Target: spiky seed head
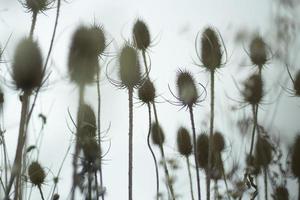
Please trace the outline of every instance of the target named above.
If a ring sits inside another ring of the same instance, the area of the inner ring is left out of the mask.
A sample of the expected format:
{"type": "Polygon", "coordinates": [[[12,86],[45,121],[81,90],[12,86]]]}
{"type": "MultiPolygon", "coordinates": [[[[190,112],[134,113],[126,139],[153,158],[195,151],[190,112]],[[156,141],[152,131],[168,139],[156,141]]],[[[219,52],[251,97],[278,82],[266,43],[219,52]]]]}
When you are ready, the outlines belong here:
{"type": "Polygon", "coordinates": [[[44,183],[45,177],[46,176],[45,173],[44,169],[41,166],[38,162],[33,162],[29,165],[28,172],[28,173],[30,180],[34,185],[39,186],[44,183]]]}
{"type": "Polygon", "coordinates": [[[153,143],[156,145],[160,146],[163,145],[163,144],[165,140],[165,136],[163,131],[161,127],[158,123],[154,122],[153,122],[151,127],[152,135],[151,133],[153,143]]]}
{"type": "Polygon", "coordinates": [[[191,138],[189,132],[186,128],[182,127],[180,127],[177,132],[177,144],[178,150],[180,154],[185,156],[188,157],[192,152],[192,145],[191,138]]]}
{"type": "Polygon", "coordinates": [[[92,163],[96,161],[101,155],[100,151],[99,150],[99,146],[96,139],[95,138],[91,138],[87,140],[86,140],[83,145],[83,151],[85,159],[87,162],[91,162],[92,163]]]}
{"type": "Polygon", "coordinates": [[[264,41],[260,36],[257,36],[253,38],[250,44],[250,58],[253,64],[256,65],[261,68],[267,61],[267,56],[266,45],[264,41]]]}
{"type": "Polygon", "coordinates": [[[96,136],[96,128],[97,130],[96,121],[96,117],[94,111],[91,106],[90,106],[86,104],[81,104],[83,105],[80,105],[78,110],[77,117],[78,135],[78,137],[82,140],[85,138],[92,138],[96,136]]]}
{"type": "Polygon", "coordinates": [[[296,178],[297,177],[299,180],[300,176],[300,136],[299,133],[296,137],[295,141],[293,145],[292,157],[291,162],[291,166],[292,172],[296,178]]]}
{"type": "Polygon", "coordinates": [[[222,52],[220,42],[217,34],[215,30],[214,29],[209,27],[205,29],[202,35],[201,42],[201,57],[204,67],[211,71],[213,71],[221,67],[222,57],[222,52]]]}
{"type": "Polygon", "coordinates": [[[101,49],[99,42],[98,33],[92,28],[84,26],[79,26],[75,31],[72,37],[69,53],[68,62],[68,68],[71,80],[78,84],[85,84],[92,83],[99,67],[98,60],[98,56],[101,49]]]}
{"type": "Polygon", "coordinates": [[[56,193],[55,195],[54,193],[52,200],[59,200],[60,196],[60,195],[56,193]]]}
{"type": "Polygon", "coordinates": [[[272,146],[268,140],[266,138],[259,136],[255,147],[255,159],[259,167],[264,168],[268,166],[271,163],[272,159],[272,146]]]}
{"type": "Polygon", "coordinates": [[[180,101],[181,101],[184,106],[191,106],[197,102],[198,96],[197,88],[193,77],[190,72],[184,71],[180,71],[177,76],[177,83],[176,81],[178,93],[180,101]]]}
{"type": "Polygon", "coordinates": [[[48,7],[51,2],[50,0],[25,0],[25,4],[24,4],[27,9],[31,12],[36,13],[42,12],[48,9],[48,7]]]}
{"type": "Polygon", "coordinates": [[[274,198],[274,200],[289,200],[289,193],[286,187],[284,186],[279,186],[277,187],[276,188],[273,196],[274,198]]]}
{"type": "Polygon", "coordinates": [[[147,103],[154,102],[155,96],[155,89],[154,85],[151,80],[147,79],[139,89],[138,92],[139,99],[144,103],[147,103]]]}
{"type": "Polygon", "coordinates": [[[143,21],[139,19],[135,22],[133,29],[133,39],[134,43],[137,48],[138,49],[143,51],[147,49],[149,46],[151,41],[150,36],[150,34],[147,26],[144,21],[143,21]]]}
{"type": "Polygon", "coordinates": [[[261,78],[261,76],[254,74],[255,75],[251,75],[244,83],[244,89],[243,94],[245,101],[251,104],[252,105],[258,105],[261,100],[263,96],[263,82],[261,78]]]}
{"type": "Polygon", "coordinates": [[[40,86],[42,82],[43,76],[43,61],[40,49],[36,41],[29,38],[24,38],[19,42],[15,51],[12,67],[12,76],[15,83],[17,89],[20,89],[24,91],[30,91],[40,86]]]}
{"type": "Polygon", "coordinates": [[[294,86],[295,94],[296,96],[300,96],[300,70],[299,70],[296,75],[294,82],[294,86]]]}
{"type": "Polygon", "coordinates": [[[203,169],[207,169],[208,163],[208,155],[209,143],[209,139],[207,135],[208,134],[200,134],[197,139],[197,159],[199,167],[203,169]]]}
{"type": "Polygon", "coordinates": [[[119,74],[122,84],[129,89],[131,89],[135,87],[139,84],[141,80],[141,76],[140,67],[138,56],[136,50],[132,47],[126,44],[121,50],[121,52],[119,58],[119,74]]]}
{"type": "Polygon", "coordinates": [[[219,152],[219,153],[223,151],[225,147],[225,143],[224,138],[222,133],[218,131],[216,131],[213,135],[213,143],[214,151],[219,152]]]}
{"type": "Polygon", "coordinates": [[[103,54],[104,51],[106,47],[106,41],[105,34],[103,28],[104,27],[93,25],[95,26],[90,27],[91,35],[92,38],[90,39],[93,40],[95,42],[94,46],[96,54],[99,55],[103,54]]]}
{"type": "Polygon", "coordinates": [[[249,169],[251,174],[256,175],[254,176],[258,176],[260,174],[261,170],[259,166],[258,167],[257,159],[252,155],[253,156],[247,155],[246,158],[246,162],[247,166],[249,169]]]}

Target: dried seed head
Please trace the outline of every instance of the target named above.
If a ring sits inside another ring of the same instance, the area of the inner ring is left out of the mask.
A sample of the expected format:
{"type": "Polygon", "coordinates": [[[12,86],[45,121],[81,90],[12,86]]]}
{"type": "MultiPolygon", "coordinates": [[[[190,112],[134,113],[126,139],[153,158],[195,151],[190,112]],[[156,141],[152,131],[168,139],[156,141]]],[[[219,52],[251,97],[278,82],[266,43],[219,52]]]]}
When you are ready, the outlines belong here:
{"type": "Polygon", "coordinates": [[[203,33],[202,35],[201,44],[201,57],[203,65],[208,69],[208,70],[213,71],[220,67],[221,66],[222,58],[222,54],[221,47],[219,39],[215,30],[211,28],[206,28],[203,33]]]}
{"type": "Polygon", "coordinates": [[[44,183],[45,177],[46,176],[45,173],[44,169],[41,166],[38,162],[33,162],[29,165],[28,172],[28,173],[30,180],[34,185],[39,186],[44,183]]]}
{"type": "Polygon", "coordinates": [[[49,5],[52,2],[48,0],[25,0],[24,4],[25,6],[29,11],[33,13],[37,13],[42,12],[48,9],[49,5]]]}
{"type": "Polygon", "coordinates": [[[246,159],[246,163],[249,170],[251,174],[256,175],[254,176],[258,176],[260,174],[261,170],[259,166],[258,165],[257,160],[252,154],[251,158],[250,155],[247,155],[246,159]]]}
{"type": "Polygon", "coordinates": [[[261,76],[255,74],[251,76],[244,82],[244,89],[243,94],[245,101],[251,104],[252,105],[257,105],[261,100],[263,96],[263,82],[261,78],[261,76]]]}
{"type": "Polygon", "coordinates": [[[99,146],[95,138],[91,138],[91,139],[85,141],[85,143],[83,145],[83,151],[85,159],[87,162],[91,162],[92,163],[96,161],[101,156],[101,152],[99,150],[99,146]]]}
{"type": "Polygon", "coordinates": [[[94,25],[90,28],[91,34],[91,41],[92,39],[95,43],[94,46],[96,54],[99,55],[103,54],[104,51],[106,47],[106,40],[104,32],[103,27],[94,25]]]}
{"type": "Polygon", "coordinates": [[[266,45],[264,41],[260,36],[256,36],[251,42],[250,47],[250,57],[253,64],[256,65],[261,68],[266,62],[267,60],[267,56],[266,45]]]}
{"type": "Polygon", "coordinates": [[[14,80],[17,89],[20,89],[24,91],[30,91],[37,87],[41,86],[42,81],[43,77],[43,61],[40,49],[37,43],[29,38],[23,38],[19,43],[15,51],[14,58],[12,66],[12,76],[14,80]]]}
{"type": "Polygon", "coordinates": [[[144,21],[143,21],[139,19],[135,22],[133,29],[133,40],[136,47],[140,50],[145,50],[149,47],[150,43],[150,34],[147,26],[144,21]]]}
{"type": "Polygon", "coordinates": [[[136,50],[132,47],[128,45],[125,45],[122,49],[120,54],[119,61],[120,68],[119,69],[119,75],[123,85],[129,89],[130,88],[131,89],[138,85],[140,83],[141,79],[140,66],[138,56],[136,50]]]}
{"type": "Polygon", "coordinates": [[[295,94],[296,96],[300,96],[300,70],[299,70],[296,75],[294,82],[294,86],[295,94]]]}
{"type": "Polygon", "coordinates": [[[96,119],[95,114],[91,106],[90,106],[86,104],[81,104],[83,105],[80,105],[78,110],[77,117],[78,132],[78,134],[79,138],[84,139],[85,137],[90,138],[92,138],[96,136],[96,130],[97,128],[96,123],[96,119]]]}
{"type": "Polygon", "coordinates": [[[177,144],[179,153],[183,155],[188,157],[192,152],[192,145],[190,135],[187,129],[183,127],[180,127],[177,132],[177,144]]]}
{"type": "Polygon", "coordinates": [[[208,163],[208,157],[209,141],[208,136],[205,134],[200,134],[197,139],[197,160],[200,168],[205,169],[207,169],[208,163]]]}
{"type": "Polygon", "coordinates": [[[100,40],[97,32],[92,28],[87,27],[83,26],[79,26],[76,30],[72,37],[68,60],[68,67],[70,75],[71,80],[78,84],[87,84],[93,82],[96,73],[99,67],[98,62],[98,56],[101,51],[101,44],[98,44],[100,40]]]}
{"type": "Polygon", "coordinates": [[[155,122],[153,122],[151,127],[152,135],[152,140],[154,144],[159,146],[163,145],[163,144],[165,140],[164,132],[163,131],[160,125],[155,122]]]}
{"type": "Polygon", "coordinates": [[[268,140],[266,138],[262,137],[259,136],[256,144],[255,151],[255,159],[259,167],[264,168],[268,166],[271,163],[272,159],[272,146],[268,140]]]}
{"type": "Polygon", "coordinates": [[[198,96],[197,88],[194,80],[190,72],[184,71],[180,71],[177,76],[177,86],[179,98],[183,105],[186,106],[191,106],[197,102],[198,96]]]}
{"type": "Polygon", "coordinates": [[[225,143],[224,138],[222,134],[222,133],[217,131],[217,133],[216,131],[213,135],[213,141],[214,151],[218,152],[219,153],[223,151],[225,147],[225,143]]]}
{"type": "Polygon", "coordinates": [[[296,178],[297,177],[299,180],[300,176],[300,136],[299,133],[296,137],[295,144],[294,142],[293,149],[291,162],[291,166],[292,172],[296,178]]]}
{"type": "Polygon", "coordinates": [[[139,89],[138,92],[139,99],[144,103],[147,103],[154,102],[155,96],[155,88],[152,82],[148,78],[139,89]]]}
{"type": "Polygon", "coordinates": [[[273,196],[274,198],[274,200],[289,200],[289,193],[286,187],[282,186],[278,186],[275,190],[275,192],[273,196]]]}

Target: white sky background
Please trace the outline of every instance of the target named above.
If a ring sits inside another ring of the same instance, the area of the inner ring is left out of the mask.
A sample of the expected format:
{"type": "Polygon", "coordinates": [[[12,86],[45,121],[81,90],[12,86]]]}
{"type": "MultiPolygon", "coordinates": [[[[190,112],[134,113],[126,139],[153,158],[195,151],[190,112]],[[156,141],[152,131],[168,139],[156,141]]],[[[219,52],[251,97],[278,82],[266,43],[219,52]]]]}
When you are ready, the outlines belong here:
{"type": "MultiPolygon", "coordinates": [[[[67,127],[67,123],[72,126],[67,110],[76,118],[77,106],[77,88],[68,81],[66,60],[72,33],[79,24],[91,24],[95,22],[103,25],[108,35],[108,40],[114,39],[114,44],[108,48],[108,52],[114,54],[118,51],[115,44],[120,47],[123,43],[122,34],[125,39],[131,39],[131,30],[135,19],[140,17],[147,23],[153,39],[157,36],[156,45],[151,48],[150,54],[152,65],[151,76],[156,86],[157,93],[168,98],[172,98],[168,89],[168,83],[173,89],[177,70],[181,68],[193,71],[197,81],[208,85],[208,75],[192,64],[192,58],[195,58],[194,42],[197,32],[202,30],[209,25],[217,27],[224,38],[230,58],[228,64],[217,74],[216,107],[216,129],[224,132],[228,141],[232,142],[238,152],[249,151],[233,126],[237,119],[243,116],[247,108],[231,112],[229,106],[238,104],[227,98],[225,93],[237,100],[242,100],[233,82],[232,77],[241,82],[252,69],[240,72],[236,69],[244,58],[246,64],[251,65],[249,60],[241,45],[234,44],[235,32],[241,28],[260,32],[264,37],[268,32],[272,5],[272,1],[253,0],[249,1],[231,0],[190,1],[170,0],[159,1],[135,0],[128,1],[116,0],[75,0],[68,3],[64,2],[62,4],[57,34],[49,68],[52,72],[49,83],[43,92],[39,96],[33,117],[29,134],[32,141],[39,131],[41,123],[37,116],[41,112],[47,115],[47,123],[39,161],[46,167],[56,174],[66,151],[70,143],[71,134],[67,127]]],[[[126,91],[114,88],[105,78],[102,73],[104,79],[101,84],[102,94],[102,110],[101,115],[102,131],[112,124],[107,137],[111,142],[111,148],[105,158],[103,169],[105,186],[107,187],[107,199],[127,199],[128,115],[128,97],[126,91]]],[[[134,199],[153,199],[155,194],[155,174],[152,158],[146,144],[146,137],[148,126],[147,111],[146,106],[140,107],[140,104],[135,104],[134,113],[134,170],[133,189],[134,199]]],[[[183,199],[190,199],[187,174],[184,159],[177,154],[175,141],[177,128],[182,125],[190,129],[189,115],[186,111],[167,103],[162,103],[158,105],[159,118],[166,135],[166,145],[167,157],[179,159],[182,170],[177,171],[178,180],[175,185],[176,193],[181,194],[183,199]]],[[[28,34],[31,22],[31,15],[25,11],[17,1],[7,0],[0,0],[0,44],[3,45],[12,32],[12,37],[4,57],[8,62],[12,58],[14,46],[20,38],[28,34]]],[[[12,161],[16,142],[21,104],[18,100],[18,92],[6,86],[8,81],[3,86],[5,93],[5,101],[4,114],[7,142],[12,161]]],[[[274,134],[280,134],[284,144],[288,145],[292,141],[294,133],[299,129],[298,121],[299,115],[294,111],[300,107],[297,98],[292,98],[285,101],[289,106],[281,103],[278,112],[282,114],[276,118],[276,125],[274,134]]],[[[49,45],[55,18],[56,10],[52,9],[38,16],[34,37],[38,40],[45,56],[49,45]]],[[[65,199],[69,193],[72,171],[71,162],[73,146],[65,163],[58,188],[61,199],[65,199]]],[[[204,122],[208,122],[209,116],[209,95],[205,102],[195,109],[195,117],[197,133],[204,130],[208,127],[204,122]]],[[[97,101],[96,86],[91,86],[86,92],[86,101],[93,105],[96,111],[97,101]]],[[[282,67],[271,63],[264,73],[269,74],[287,73],[282,67]]],[[[1,76],[10,81],[5,65],[1,64],[1,76]]],[[[48,183],[43,187],[47,192],[52,184],[52,176],[50,172],[47,177],[48,183]]],[[[203,172],[201,176],[202,195],[205,196],[203,172]]],[[[269,113],[270,106],[266,105],[261,117],[269,113]]],[[[272,86],[277,81],[271,78],[268,84],[272,86]]],[[[39,199],[37,190],[33,190],[35,199],[39,199]]],[[[165,190],[164,186],[161,181],[161,189],[165,190]]],[[[107,142],[103,147],[109,147],[107,142]]],[[[163,177],[162,169],[159,174],[163,177]]],[[[111,68],[115,67],[112,63],[111,68]]]]}

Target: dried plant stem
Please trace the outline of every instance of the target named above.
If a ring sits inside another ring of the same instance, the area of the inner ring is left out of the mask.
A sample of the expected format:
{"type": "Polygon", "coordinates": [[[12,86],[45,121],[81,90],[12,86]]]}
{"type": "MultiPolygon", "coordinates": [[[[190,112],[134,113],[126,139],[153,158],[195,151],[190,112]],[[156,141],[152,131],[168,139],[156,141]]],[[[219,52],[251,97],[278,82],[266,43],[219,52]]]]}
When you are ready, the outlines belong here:
{"type": "MultiPolygon", "coordinates": [[[[172,200],[175,200],[175,195],[171,180],[168,169],[165,156],[164,149],[162,144],[159,145],[159,146],[161,153],[164,169],[167,181],[167,184],[169,188],[171,194],[172,200]]],[[[159,123],[156,107],[155,103],[152,103],[154,112],[155,120],[156,124],[159,125],[159,123]]]]}
{"type": "Polygon", "coordinates": [[[31,39],[33,36],[33,35],[36,23],[37,17],[37,12],[33,12],[32,15],[32,22],[30,30],[30,35],[29,35],[31,39]]]}
{"type": "Polygon", "coordinates": [[[222,174],[225,185],[227,197],[229,200],[231,200],[230,193],[227,182],[226,177],[224,166],[222,162],[222,158],[220,153],[218,153],[218,159],[221,165],[222,174]]]}
{"type": "Polygon", "coordinates": [[[147,65],[146,54],[145,50],[143,50],[142,53],[144,63],[145,67],[146,73],[147,78],[149,79],[149,70],[147,65]]]}
{"type": "Polygon", "coordinates": [[[194,120],[193,110],[192,106],[189,106],[189,110],[191,123],[193,136],[193,142],[194,158],[195,163],[196,169],[195,167],[197,179],[197,188],[198,196],[198,200],[201,200],[201,196],[200,183],[200,179],[198,163],[197,158],[198,157],[197,154],[196,137],[195,125],[194,120]]]}
{"type": "Polygon", "coordinates": [[[250,150],[249,154],[250,158],[252,157],[254,145],[255,133],[257,125],[257,119],[258,111],[258,107],[257,105],[253,105],[252,107],[253,117],[254,124],[253,125],[252,134],[251,141],[250,150]]]}
{"type": "Polygon", "coordinates": [[[45,200],[42,190],[40,184],[38,187],[41,197],[42,200],[45,200]]]}
{"type": "MultiPolygon", "coordinates": [[[[97,110],[98,115],[97,119],[98,119],[97,123],[98,127],[97,130],[98,136],[98,140],[99,152],[101,152],[101,99],[100,82],[100,76],[99,74],[100,68],[97,72],[97,91],[98,111],[97,110]]],[[[100,183],[101,187],[103,187],[103,179],[102,166],[102,162],[100,159],[99,171],[99,175],[100,183]]],[[[104,193],[102,193],[101,196],[102,200],[104,200],[104,193]]],[[[96,189],[98,194],[98,186],[96,189]]],[[[101,155],[100,158],[101,160],[101,155]]],[[[98,195],[97,198],[98,200],[98,195]]]]}
{"type": "Polygon", "coordinates": [[[90,170],[91,166],[90,167],[91,163],[89,163],[89,165],[88,169],[89,167],[88,172],[88,200],[92,200],[92,177],[91,168],[90,170]]]}
{"type": "Polygon", "coordinates": [[[128,168],[129,166],[128,173],[129,178],[128,181],[128,190],[129,200],[132,200],[132,180],[133,156],[133,88],[129,88],[128,90],[129,104],[129,159],[128,168]]]}
{"type": "Polygon", "coordinates": [[[218,192],[219,194],[218,187],[218,182],[216,179],[214,182],[214,199],[217,200],[218,198],[218,192]]]}
{"type": "Polygon", "coordinates": [[[264,179],[265,193],[265,200],[268,200],[268,182],[267,178],[268,180],[267,171],[267,167],[264,167],[263,171],[264,175],[264,179]]]}
{"type": "Polygon", "coordinates": [[[99,188],[98,184],[97,175],[97,171],[95,171],[94,174],[95,181],[96,193],[96,200],[99,200],[99,195],[100,197],[99,192],[98,186],[99,188]]]}
{"type": "Polygon", "coordinates": [[[300,178],[298,178],[298,200],[300,200],[300,178]]]}
{"type": "MultiPolygon", "coordinates": [[[[4,200],[8,200],[9,199],[9,195],[14,181],[17,176],[17,178],[20,176],[22,163],[22,159],[23,151],[26,139],[26,120],[28,112],[29,102],[31,91],[25,91],[22,97],[22,103],[21,116],[19,129],[19,133],[17,147],[15,158],[13,165],[13,166],[10,179],[5,192],[5,196],[4,200]]],[[[14,192],[18,193],[18,188],[17,191],[14,192]]]]}
{"type": "Polygon", "coordinates": [[[190,167],[191,169],[190,164],[189,158],[190,157],[186,156],[186,160],[188,172],[189,177],[190,189],[191,195],[191,199],[194,200],[193,187],[192,178],[191,171],[190,167]]]}
{"type": "Polygon", "coordinates": [[[154,163],[155,167],[156,177],[156,199],[158,200],[159,198],[159,173],[157,164],[157,160],[154,152],[151,146],[150,140],[151,132],[151,107],[150,103],[147,104],[148,108],[148,112],[149,126],[147,138],[147,144],[153,158],[154,163]]]}
{"type": "Polygon", "coordinates": [[[213,141],[214,123],[214,76],[215,71],[213,69],[211,72],[210,70],[211,80],[211,89],[210,87],[211,91],[211,105],[210,124],[210,129],[209,142],[208,159],[207,179],[207,200],[210,200],[210,188],[211,174],[212,154],[213,150],[212,149],[213,145],[213,141]]]}

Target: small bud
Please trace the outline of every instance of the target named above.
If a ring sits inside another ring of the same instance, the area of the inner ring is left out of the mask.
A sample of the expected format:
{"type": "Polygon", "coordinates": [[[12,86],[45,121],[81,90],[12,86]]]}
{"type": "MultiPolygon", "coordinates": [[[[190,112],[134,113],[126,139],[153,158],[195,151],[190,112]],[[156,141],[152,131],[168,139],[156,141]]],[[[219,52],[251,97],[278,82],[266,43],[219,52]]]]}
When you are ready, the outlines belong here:
{"type": "Polygon", "coordinates": [[[183,105],[186,106],[191,106],[196,103],[198,98],[198,94],[195,82],[192,76],[189,72],[185,71],[180,71],[177,76],[177,86],[179,98],[183,105]]]}
{"type": "Polygon", "coordinates": [[[200,168],[205,169],[207,169],[208,165],[208,157],[209,141],[208,136],[205,134],[200,134],[197,139],[197,160],[200,168]]]}
{"type": "Polygon", "coordinates": [[[250,58],[253,64],[259,66],[260,68],[266,63],[267,59],[266,45],[264,41],[260,36],[256,36],[251,42],[250,47],[250,58]]]}
{"type": "Polygon", "coordinates": [[[147,103],[154,102],[155,96],[155,88],[152,82],[148,79],[147,79],[139,89],[138,92],[139,99],[144,103],[147,103]]]}
{"type": "Polygon", "coordinates": [[[263,96],[263,82],[260,76],[258,75],[252,75],[245,81],[244,86],[244,90],[243,94],[245,101],[251,104],[252,105],[257,105],[261,100],[263,96]]]}
{"type": "Polygon", "coordinates": [[[136,47],[140,50],[145,50],[149,47],[150,43],[150,34],[147,25],[141,20],[137,20],[134,25],[133,30],[133,40],[136,47]]]}
{"type": "Polygon", "coordinates": [[[28,169],[28,173],[30,180],[34,185],[39,186],[44,183],[45,177],[46,176],[44,170],[38,162],[32,162],[29,167],[28,169]]]}
{"type": "Polygon", "coordinates": [[[222,59],[222,55],[220,42],[218,37],[216,31],[211,28],[206,28],[203,33],[202,35],[201,44],[202,51],[200,52],[202,53],[201,56],[202,62],[203,64],[208,70],[213,71],[220,67],[221,65],[222,59]]]}
{"type": "Polygon", "coordinates": [[[299,133],[296,137],[295,142],[293,146],[293,150],[292,154],[291,165],[292,172],[296,178],[300,179],[300,136],[299,133]]]}
{"type": "Polygon", "coordinates": [[[161,146],[164,142],[165,138],[164,133],[160,125],[155,122],[153,122],[151,127],[152,135],[152,140],[155,145],[161,146]]]}
{"type": "Polygon", "coordinates": [[[188,157],[192,152],[192,145],[190,135],[187,129],[183,127],[181,127],[178,129],[177,136],[177,144],[179,153],[183,155],[188,157]]]}

